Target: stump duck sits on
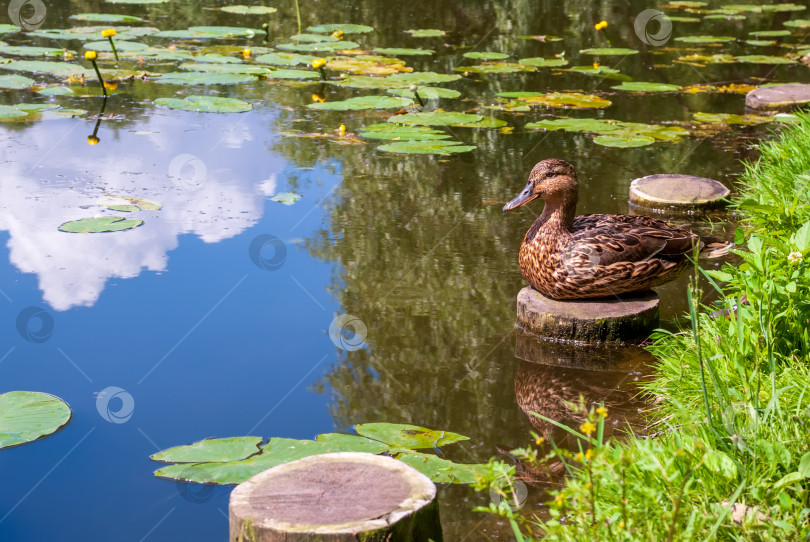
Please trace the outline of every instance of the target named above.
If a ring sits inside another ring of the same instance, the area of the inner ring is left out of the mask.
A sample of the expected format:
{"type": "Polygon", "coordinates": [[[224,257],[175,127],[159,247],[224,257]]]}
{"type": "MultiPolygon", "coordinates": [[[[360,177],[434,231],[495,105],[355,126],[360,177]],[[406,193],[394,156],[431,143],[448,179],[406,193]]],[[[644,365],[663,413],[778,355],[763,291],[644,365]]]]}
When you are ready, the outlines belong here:
{"type": "Polygon", "coordinates": [[[671,226],[660,220],[644,216],[605,214],[575,215],[578,196],[576,172],[571,163],[558,159],[546,159],[536,164],[523,191],[503,207],[504,212],[515,209],[538,198],[545,200],[545,207],[526,234],[519,252],[519,265],[524,278],[544,296],[557,300],[597,298],[644,291],[673,279],[691,264],[689,259],[696,247],[702,257],[718,257],[728,252],[729,244],[715,238],[704,237],[687,230],[671,226]]]}

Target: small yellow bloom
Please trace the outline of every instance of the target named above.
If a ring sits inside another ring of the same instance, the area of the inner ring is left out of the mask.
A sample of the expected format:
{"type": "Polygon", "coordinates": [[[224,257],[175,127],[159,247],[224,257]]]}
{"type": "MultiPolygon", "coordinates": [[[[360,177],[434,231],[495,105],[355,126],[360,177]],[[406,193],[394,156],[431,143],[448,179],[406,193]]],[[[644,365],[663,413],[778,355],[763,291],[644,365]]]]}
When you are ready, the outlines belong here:
{"type": "Polygon", "coordinates": [[[344,124],[341,124],[339,128],[339,134],[340,136],[344,136],[346,132],[346,128],[344,124]]]}
{"type": "Polygon", "coordinates": [[[584,458],[584,456],[582,452],[577,452],[574,456],[574,460],[576,461],[583,462],[584,458]]]}
{"type": "Polygon", "coordinates": [[[594,62],[593,64],[593,68],[594,70],[598,70],[600,66],[599,62],[594,62]]]}
{"type": "Polygon", "coordinates": [[[605,29],[608,25],[607,21],[603,20],[594,25],[595,30],[599,31],[605,29]]]}
{"type": "Polygon", "coordinates": [[[105,88],[109,89],[110,90],[116,90],[119,83],[115,82],[104,81],[103,83],[105,88]]]}
{"type": "Polygon", "coordinates": [[[601,406],[596,409],[596,413],[602,418],[606,417],[608,413],[608,409],[602,406],[601,406]]]}
{"type": "Polygon", "coordinates": [[[324,102],[326,98],[316,93],[313,93],[311,96],[312,101],[315,102],[324,102]]]}
{"type": "Polygon", "coordinates": [[[537,445],[541,445],[544,441],[544,437],[540,436],[538,436],[535,440],[535,444],[537,445]]]}
{"type": "Polygon", "coordinates": [[[338,29],[331,34],[331,37],[338,39],[343,39],[344,35],[344,31],[338,29]]]}
{"type": "Polygon", "coordinates": [[[242,52],[242,56],[245,58],[249,58],[251,55],[251,51],[249,48],[245,48],[242,52]]]}
{"type": "Polygon", "coordinates": [[[85,59],[93,61],[96,60],[97,56],[98,56],[96,51],[94,50],[89,50],[85,52],[85,59]]]}
{"type": "Polygon", "coordinates": [[[556,495],[555,500],[555,504],[559,507],[564,505],[565,500],[565,496],[564,492],[560,492],[556,495]]]}
{"type": "Polygon", "coordinates": [[[95,145],[99,143],[100,139],[94,135],[91,135],[87,136],[87,143],[91,145],[95,145]]]}
{"type": "Polygon", "coordinates": [[[586,452],[585,455],[585,459],[588,460],[592,459],[593,455],[593,450],[589,448],[586,452]]]}
{"type": "Polygon", "coordinates": [[[312,67],[315,69],[320,69],[326,66],[327,62],[324,58],[318,58],[312,61],[312,67]]]}
{"type": "Polygon", "coordinates": [[[592,423],[588,421],[582,424],[579,429],[584,433],[589,436],[596,430],[596,426],[592,423]]]}
{"type": "Polygon", "coordinates": [[[113,28],[109,28],[111,29],[106,29],[101,32],[102,37],[107,38],[111,37],[116,35],[116,30],[113,28]]]}

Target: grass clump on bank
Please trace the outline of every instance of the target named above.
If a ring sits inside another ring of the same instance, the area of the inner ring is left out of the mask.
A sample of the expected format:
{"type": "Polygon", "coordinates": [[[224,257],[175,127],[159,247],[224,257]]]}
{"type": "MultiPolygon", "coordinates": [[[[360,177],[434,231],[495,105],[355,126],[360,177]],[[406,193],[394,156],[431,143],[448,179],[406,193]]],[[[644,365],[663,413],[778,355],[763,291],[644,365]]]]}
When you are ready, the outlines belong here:
{"type": "MultiPolygon", "coordinates": [[[[696,285],[689,289],[691,328],[678,333],[658,332],[650,349],[658,359],[654,377],[643,388],[659,406],[653,413],[655,430],[650,437],[603,441],[601,428],[606,418],[582,405],[579,412],[589,420],[577,433],[579,454],[554,447],[544,458],[532,447],[514,452],[530,464],[563,462],[567,473],[564,489],[549,492],[548,518],[526,518],[503,502],[486,510],[506,516],[520,541],[541,537],[546,540],[810,540],[810,265],[810,114],[800,114],[798,123],[785,129],[777,139],[762,143],[760,161],[747,166],[735,207],[742,213],[747,232],[739,232],[737,251],[744,263],[705,273],[722,296],[712,307],[702,306],[696,285]]],[[[496,462],[494,467],[506,472],[510,468],[496,462]]]]}

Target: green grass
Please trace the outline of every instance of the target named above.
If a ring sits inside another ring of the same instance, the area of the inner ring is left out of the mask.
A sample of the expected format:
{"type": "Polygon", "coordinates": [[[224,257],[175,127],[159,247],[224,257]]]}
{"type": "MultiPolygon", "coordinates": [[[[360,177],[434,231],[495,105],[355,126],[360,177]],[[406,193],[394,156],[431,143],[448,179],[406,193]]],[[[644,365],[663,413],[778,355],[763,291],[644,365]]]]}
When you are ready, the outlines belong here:
{"type": "MultiPolygon", "coordinates": [[[[810,115],[800,114],[798,123],[785,129],[776,139],[760,144],[761,159],[745,168],[740,195],[733,203],[742,214],[747,231],[737,234],[742,243],[736,251],[744,263],[706,274],[722,296],[712,307],[702,306],[696,280],[690,288],[690,327],[677,333],[658,332],[650,349],[658,359],[653,378],[644,387],[658,406],[652,414],[655,431],[651,437],[604,441],[601,437],[604,420],[593,408],[577,407],[597,428],[595,436],[579,434],[581,450],[591,449],[589,456],[554,448],[543,458],[533,447],[515,451],[523,460],[532,463],[565,461],[568,474],[564,489],[549,493],[549,519],[528,518],[501,505],[486,510],[506,517],[525,539],[564,540],[810,540],[810,273],[810,115]],[[717,309],[728,309],[728,316],[710,317],[717,309]]],[[[510,467],[494,462],[493,467],[505,472],[510,467]]]]}

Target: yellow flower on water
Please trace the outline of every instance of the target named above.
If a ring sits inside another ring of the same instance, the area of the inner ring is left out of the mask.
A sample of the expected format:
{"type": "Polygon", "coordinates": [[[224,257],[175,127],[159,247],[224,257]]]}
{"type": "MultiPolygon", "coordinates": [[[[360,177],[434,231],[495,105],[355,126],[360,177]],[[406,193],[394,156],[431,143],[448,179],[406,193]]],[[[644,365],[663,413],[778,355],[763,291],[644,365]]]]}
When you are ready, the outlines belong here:
{"type": "Polygon", "coordinates": [[[592,423],[588,421],[588,422],[583,423],[579,428],[582,432],[589,436],[596,430],[596,426],[592,423]]]}
{"type": "Polygon", "coordinates": [[[316,93],[313,93],[311,96],[312,101],[315,102],[324,102],[326,98],[316,93]]]}
{"type": "Polygon", "coordinates": [[[599,31],[605,29],[608,25],[607,21],[604,21],[604,20],[599,22],[594,25],[595,30],[599,31]]]}
{"type": "Polygon", "coordinates": [[[119,83],[115,82],[111,82],[105,81],[103,83],[104,87],[110,90],[116,90],[119,83]]]}
{"type": "Polygon", "coordinates": [[[245,58],[249,58],[251,55],[251,51],[249,48],[245,48],[242,52],[242,56],[245,58]]]}
{"type": "Polygon", "coordinates": [[[339,29],[337,30],[335,30],[331,35],[331,37],[338,39],[342,39],[344,36],[344,31],[343,31],[339,29]]]}
{"type": "Polygon", "coordinates": [[[94,50],[89,50],[85,52],[85,59],[93,61],[96,60],[97,56],[97,52],[94,50]]]}
{"type": "Polygon", "coordinates": [[[339,134],[340,136],[344,136],[346,132],[346,128],[344,124],[341,124],[339,128],[339,134]]]}
{"type": "Polygon", "coordinates": [[[594,70],[598,70],[600,66],[599,62],[594,62],[593,64],[593,68],[594,70]]]}
{"type": "Polygon", "coordinates": [[[601,406],[596,409],[596,413],[602,418],[606,417],[608,413],[608,409],[602,406],[601,406]]]}
{"type": "Polygon", "coordinates": [[[108,29],[102,30],[101,34],[103,38],[108,38],[116,35],[116,31],[113,27],[108,29]]]}
{"type": "Polygon", "coordinates": [[[91,145],[95,145],[99,143],[100,139],[96,136],[94,135],[90,135],[88,136],[87,137],[87,143],[91,145]]]}
{"type": "Polygon", "coordinates": [[[326,66],[327,62],[324,58],[318,58],[312,61],[312,67],[315,69],[320,69],[326,66]]]}

